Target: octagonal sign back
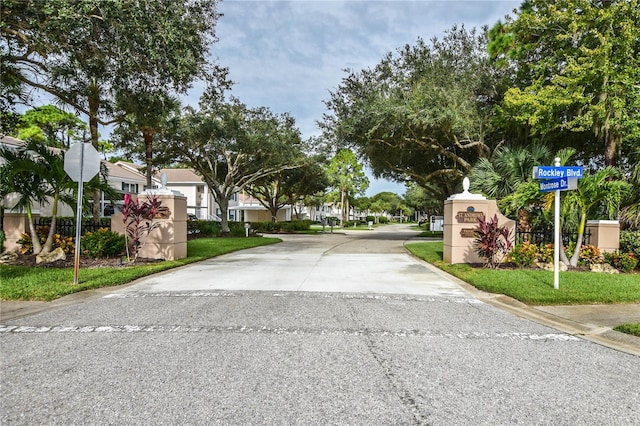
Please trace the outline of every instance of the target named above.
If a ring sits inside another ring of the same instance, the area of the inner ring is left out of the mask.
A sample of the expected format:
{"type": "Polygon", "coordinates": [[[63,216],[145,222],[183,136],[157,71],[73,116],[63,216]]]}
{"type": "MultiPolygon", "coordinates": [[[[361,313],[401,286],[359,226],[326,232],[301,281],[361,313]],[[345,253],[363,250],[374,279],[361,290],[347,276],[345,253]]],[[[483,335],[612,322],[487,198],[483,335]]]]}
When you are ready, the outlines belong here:
{"type": "Polygon", "coordinates": [[[74,182],[79,182],[82,174],[82,181],[86,182],[92,179],[100,170],[100,157],[98,152],[91,144],[85,143],[76,143],[65,153],[64,160],[64,169],[74,182]]]}

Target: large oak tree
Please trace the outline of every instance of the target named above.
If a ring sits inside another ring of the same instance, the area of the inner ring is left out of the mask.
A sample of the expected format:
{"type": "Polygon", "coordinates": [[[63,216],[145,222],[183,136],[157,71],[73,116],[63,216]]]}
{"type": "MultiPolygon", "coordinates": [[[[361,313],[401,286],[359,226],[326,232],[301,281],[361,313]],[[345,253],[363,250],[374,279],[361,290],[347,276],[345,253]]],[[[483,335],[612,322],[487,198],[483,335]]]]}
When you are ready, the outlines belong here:
{"type": "Polygon", "coordinates": [[[250,109],[238,101],[234,100],[228,103],[216,103],[207,105],[200,111],[189,109],[170,147],[176,155],[176,160],[194,169],[202,178],[212,192],[221,211],[223,235],[229,233],[228,218],[229,200],[234,193],[243,191],[249,186],[262,181],[285,170],[298,168],[301,164],[302,144],[299,131],[295,126],[295,120],[288,114],[277,115],[266,108],[250,109]]]}
{"type": "MultiPolygon", "coordinates": [[[[215,25],[219,16],[216,10],[218,0],[163,1],[149,0],[130,1],[124,0],[7,0],[3,2],[0,48],[0,58],[3,64],[2,88],[5,104],[10,104],[24,92],[19,89],[26,86],[46,91],[74,109],[87,115],[92,143],[98,149],[98,126],[113,123],[120,119],[114,104],[117,93],[137,93],[144,89],[186,91],[195,79],[204,79],[214,84],[225,71],[209,62],[209,51],[215,40],[215,25]]],[[[94,194],[94,216],[98,215],[99,203],[94,194]]]]}
{"type": "Polygon", "coordinates": [[[359,156],[366,159],[376,176],[382,176],[399,181],[415,181],[440,200],[450,195],[478,158],[487,157],[500,140],[492,126],[493,105],[500,99],[501,91],[499,75],[491,65],[486,50],[487,32],[455,27],[448,31],[442,40],[434,39],[430,43],[420,40],[413,46],[407,45],[395,54],[388,53],[375,68],[351,72],[331,95],[326,104],[330,112],[321,123],[331,143],[353,148],[359,156]]]}

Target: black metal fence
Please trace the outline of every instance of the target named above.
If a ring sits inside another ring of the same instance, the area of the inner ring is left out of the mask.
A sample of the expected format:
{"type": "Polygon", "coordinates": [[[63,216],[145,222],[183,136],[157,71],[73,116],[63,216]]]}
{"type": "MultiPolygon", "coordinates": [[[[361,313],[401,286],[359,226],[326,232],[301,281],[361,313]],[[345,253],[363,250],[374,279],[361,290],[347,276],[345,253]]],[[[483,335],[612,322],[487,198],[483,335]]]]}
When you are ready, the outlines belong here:
{"type": "MultiPolygon", "coordinates": [[[[549,244],[554,244],[554,237],[553,230],[545,230],[541,231],[516,231],[515,242],[518,244],[528,241],[537,245],[551,243],[549,244]]],[[[566,247],[571,241],[576,241],[578,237],[578,233],[567,233],[563,232],[562,236],[563,243],[566,247]]],[[[590,244],[591,236],[590,230],[587,230],[583,236],[582,244],[590,244]]]]}
{"type": "MultiPolygon", "coordinates": [[[[56,233],[64,236],[75,237],[76,227],[75,218],[56,218],[56,233]]],[[[83,219],[81,223],[81,235],[83,235],[87,232],[94,232],[102,228],[106,228],[111,229],[111,218],[107,217],[108,218],[101,218],[101,222],[97,224],[91,219],[83,219]]],[[[51,224],[51,217],[39,217],[34,223],[36,227],[49,227],[51,224]]]]}

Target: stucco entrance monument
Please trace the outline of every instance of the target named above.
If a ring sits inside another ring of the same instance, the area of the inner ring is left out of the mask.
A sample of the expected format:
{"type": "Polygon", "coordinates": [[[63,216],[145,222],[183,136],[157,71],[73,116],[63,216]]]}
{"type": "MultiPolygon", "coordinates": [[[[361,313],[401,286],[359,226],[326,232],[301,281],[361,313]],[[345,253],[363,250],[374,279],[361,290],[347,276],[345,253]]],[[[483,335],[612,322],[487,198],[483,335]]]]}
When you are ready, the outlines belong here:
{"type": "Polygon", "coordinates": [[[500,213],[495,200],[489,200],[480,194],[474,194],[469,192],[470,180],[465,177],[463,181],[463,192],[449,197],[444,203],[444,248],[443,257],[444,261],[454,264],[459,263],[482,263],[483,259],[478,256],[473,249],[473,245],[475,238],[474,232],[478,224],[478,219],[483,218],[491,219],[496,213],[500,226],[507,226],[514,236],[515,221],[509,219],[500,213]]]}
{"type": "MultiPolygon", "coordinates": [[[[182,194],[176,191],[169,190],[166,186],[166,174],[161,179],[163,186],[159,189],[147,190],[142,192],[138,197],[145,197],[148,195],[155,195],[161,200],[162,206],[167,208],[170,213],[168,217],[155,219],[155,221],[160,222],[160,226],[149,234],[139,254],[143,258],[173,260],[183,258],[187,256],[187,198],[182,194]]],[[[124,226],[122,213],[117,213],[112,215],[111,226],[112,231],[124,234],[124,226]]]]}

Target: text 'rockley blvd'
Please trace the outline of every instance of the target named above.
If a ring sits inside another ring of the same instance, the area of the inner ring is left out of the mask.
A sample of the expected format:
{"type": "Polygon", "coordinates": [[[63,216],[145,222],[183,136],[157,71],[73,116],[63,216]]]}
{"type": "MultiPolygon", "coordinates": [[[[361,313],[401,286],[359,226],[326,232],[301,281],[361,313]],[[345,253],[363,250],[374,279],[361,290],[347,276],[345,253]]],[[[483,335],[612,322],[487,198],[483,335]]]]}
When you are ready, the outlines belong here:
{"type": "Polygon", "coordinates": [[[560,167],[558,166],[539,166],[533,168],[533,179],[548,179],[571,178],[577,178],[579,179],[583,177],[583,167],[579,166],[560,167]]]}

